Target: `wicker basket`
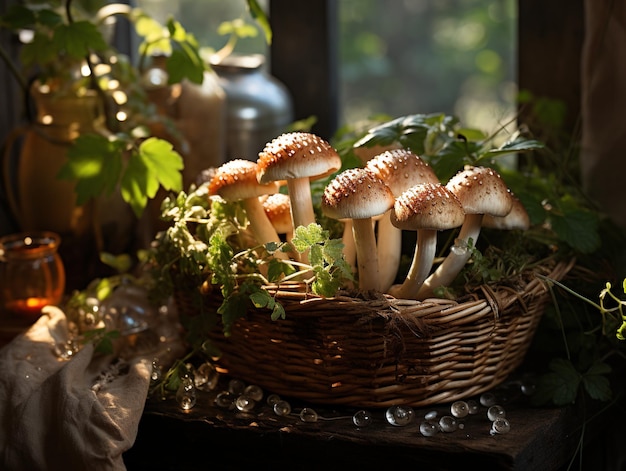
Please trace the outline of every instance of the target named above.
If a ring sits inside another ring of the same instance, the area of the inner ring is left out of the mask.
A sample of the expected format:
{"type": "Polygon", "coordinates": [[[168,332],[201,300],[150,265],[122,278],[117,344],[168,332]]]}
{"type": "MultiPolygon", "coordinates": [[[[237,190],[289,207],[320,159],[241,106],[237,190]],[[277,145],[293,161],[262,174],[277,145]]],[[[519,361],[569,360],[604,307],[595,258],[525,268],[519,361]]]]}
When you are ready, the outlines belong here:
{"type": "MultiPolygon", "coordinates": [[[[362,299],[341,295],[331,298],[323,298],[274,287],[268,287],[286,308],[286,320],[272,321],[266,311],[252,310],[235,324],[231,336],[226,338],[217,330],[211,339],[224,353],[217,363],[235,377],[280,395],[320,404],[375,408],[401,404],[420,407],[449,402],[470,397],[492,388],[503,382],[523,361],[549,297],[546,285],[535,275],[539,273],[560,281],[573,266],[571,262],[529,270],[505,285],[483,286],[462,300],[429,299],[424,301],[403,300],[381,295],[376,299],[362,299]]],[[[191,309],[183,297],[177,297],[178,308],[183,311],[191,309]]],[[[216,307],[221,300],[213,299],[216,307]]]]}

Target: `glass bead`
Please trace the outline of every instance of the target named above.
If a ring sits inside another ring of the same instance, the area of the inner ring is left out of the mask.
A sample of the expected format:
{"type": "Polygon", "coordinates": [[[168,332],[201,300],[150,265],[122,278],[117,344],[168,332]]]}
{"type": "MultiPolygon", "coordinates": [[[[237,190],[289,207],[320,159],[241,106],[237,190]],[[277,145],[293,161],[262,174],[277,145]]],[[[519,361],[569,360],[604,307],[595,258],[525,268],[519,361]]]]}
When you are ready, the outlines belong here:
{"type": "Polygon", "coordinates": [[[487,393],[483,393],[480,397],[480,404],[485,407],[490,407],[496,404],[496,398],[494,394],[489,392],[485,392],[487,393]]]}
{"type": "Polygon", "coordinates": [[[235,405],[238,410],[244,412],[248,412],[252,410],[256,405],[256,401],[248,396],[244,394],[237,397],[235,401],[235,405]]]}
{"type": "Polygon", "coordinates": [[[300,413],[300,417],[301,421],[309,423],[317,422],[318,418],[318,414],[317,413],[314,409],[304,407],[300,413]]]}
{"type": "Polygon", "coordinates": [[[371,424],[373,419],[369,411],[363,410],[359,410],[353,415],[352,420],[354,425],[358,427],[365,427],[371,424]]]}
{"type": "Polygon", "coordinates": [[[151,375],[150,380],[154,383],[158,382],[162,377],[162,370],[157,359],[154,359],[152,363],[151,375]]]}
{"type": "Polygon", "coordinates": [[[507,418],[500,417],[493,421],[491,429],[491,434],[504,434],[510,432],[510,423],[507,418]]]}
{"type": "Polygon", "coordinates": [[[440,430],[439,425],[436,421],[432,420],[426,420],[421,422],[419,428],[420,432],[423,436],[430,437],[436,435],[440,430]]]}
{"type": "Polygon", "coordinates": [[[243,394],[258,402],[259,401],[263,398],[263,392],[262,388],[257,385],[248,385],[244,390],[243,394]]]}
{"type": "Polygon", "coordinates": [[[280,396],[276,394],[271,394],[267,396],[266,401],[266,402],[268,405],[273,407],[275,404],[281,400],[280,396]]]}
{"type": "Polygon", "coordinates": [[[243,392],[245,388],[245,383],[242,381],[238,379],[231,379],[228,384],[228,391],[236,395],[241,395],[243,392]]]}
{"type": "Polygon", "coordinates": [[[522,382],[521,386],[520,387],[521,392],[526,396],[530,396],[534,393],[536,389],[536,385],[533,381],[529,380],[522,382]]]}
{"type": "Polygon", "coordinates": [[[194,379],[194,383],[197,389],[204,391],[212,391],[216,388],[219,381],[219,374],[215,368],[212,364],[208,362],[204,362],[199,366],[195,372],[194,379]]]}
{"type": "Polygon", "coordinates": [[[216,396],[215,401],[216,405],[220,407],[230,409],[234,405],[234,401],[236,397],[234,394],[229,391],[222,391],[216,396]]]}
{"type": "Polygon", "coordinates": [[[439,425],[440,429],[444,432],[448,432],[448,433],[456,431],[458,428],[458,424],[455,418],[451,416],[443,416],[439,421],[439,425]]]}
{"type": "Polygon", "coordinates": [[[474,415],[478,413],[479,409],[479,405],[477,401],[473,400],[469,400],[467,401],[468,407],[468,412],[470,415],[474,415]]]}
{"type": "Polygon", "coordinates": [[[273,406],[274,413],[279,416],[286,416],[290,414],[291,412],[291,407],[290,403],[284,400],[278,400],[273,406]]]}
{"type": "Polygon", "coordinates": [[[466,417],[469,413],[469,407],[466,401],[456,401],[451,405],[451,409],[450,409],[452,416],[458,418],[462,418],[466,417]]]}
{"type": "Polygon", "coordinates": [[[504,408],[502,406],[498,405],[492,405],[487,411],[487,416],[491,422],[495,421],[498,418],[505,418],[506,416],[506,412],[504,408]]]}
{"type": "Polygon", "coordinates": [[[414,411],[411,407],[405,406],[390,406],[386,411],[385,415],[387,420],[389,424],[396,426],[405,426],[409,424],[413,421],[415,415],[414,411]]]}
{"type": "Polygon", "coordinates": [[[195,388],[192,381],[186,378],[185,377],[181,383],[177,391],[176,396],[176,400],[180,407],[184,410],[188,410],[194,407],[196,403],[196,393],[195,388]]]}

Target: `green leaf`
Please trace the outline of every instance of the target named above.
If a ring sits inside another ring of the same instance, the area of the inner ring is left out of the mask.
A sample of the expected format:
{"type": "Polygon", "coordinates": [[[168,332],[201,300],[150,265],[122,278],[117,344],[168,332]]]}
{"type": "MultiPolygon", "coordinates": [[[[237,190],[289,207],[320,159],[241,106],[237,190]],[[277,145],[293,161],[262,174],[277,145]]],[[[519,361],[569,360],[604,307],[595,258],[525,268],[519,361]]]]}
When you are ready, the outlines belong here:
{"type": "Polygon", "coordinates": [[[111,140],[99,134],[81,134],[73,143],[68,150],[68,160],[61,168],[57,176],[61,179],[70,180],[76,180],[77,205],[85,204],[90,198],[95,198],[103,194],[110,194],[114,191],[119,180],[122,169],[121,147],[124,144],[119,141],[111,140]]]}
{"type": "Polygon", "coordinates": [[[17,4],[11,4],[8,8],[5,14],[0,17],[0,26],[15,30],[24,29],[30,27],[35,23],[36,19],[35,13],[30,8],[17,4]]]}
{"type": "Polygon", "coordinates": [[[263,31],[265,36],[266,42],[270,46],[272,42],[272,30],[267,16],[256,0],[247,0],[248,9],[251,15],[259,25],[263,31]]]}
{"type": "Polygon", "coordinates": [[[582,376],[578,372],[570,361],[560,358],[556,358],[551,361],[549,365],[551,372],[538,377],[537,392],[533,395],[532,400],[534,404],[544,404],[551,402],[556,405],[561,406],[574,403],[582,380],[582,376]]]}
{"type": "Polygon", "coordinates": [[[184,50],[178,48],[173,50],[171,56],[167,58],[166,69],[168,73],[168,83],[172,84],[181,82],[185,77],[195,84],[202,84],[204,77],[204,66],[199,57],[195,57],[184,50]]]}
{"type": "Polygon", "coordinates": [[[601,241],[598,229],[598,219],[596,215],[590,211],[580,208],[576,208],[566,211],[561,214],[552,213],[550,216],[550,221],[552,229],[557,235],[561,239],[573,248],[583,253],[591,253],[600,247],[601,241]]]}
{"type": "Polygon", "coordinates": [[[605,376],[597,374],[585,374],[582,380],[584,388],[591,398],[602,401],[609,401],[612,396],[612,391],[609,379],[605,376]]]}
{"type": "Polygon", "coordinates": [[[149,138],[141,143],[137,152],[131,155],[121,181],[121,193],[123,198],[131,207],[137,216],[141,216],[148,200],[155,196],[160,186],[167,190],[178,192],[182,187],[182,178],[181,171],[183,167],[183,159],[173,148],[172,144],[164,140],[156,138],[149,138]]]}
{"type": "Polygon", "coordinates": [[[101,51],[107,49],[107,44],[102,35],[95,24],[87,21],[77,21],[69,24],[59,25],[55,30],[52,42],[58,51],[64,51],[70,58],[79,59],[86,57],[90,51],[101,51]]]}

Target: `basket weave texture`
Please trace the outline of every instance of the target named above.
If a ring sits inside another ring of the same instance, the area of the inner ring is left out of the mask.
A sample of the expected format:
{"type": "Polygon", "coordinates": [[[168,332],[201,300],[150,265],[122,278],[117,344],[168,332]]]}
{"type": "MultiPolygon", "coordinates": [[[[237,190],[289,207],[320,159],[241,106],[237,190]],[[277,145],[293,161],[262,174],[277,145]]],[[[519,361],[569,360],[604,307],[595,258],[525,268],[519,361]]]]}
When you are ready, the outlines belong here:
{"type": "MultiPolygon", "coordinates": [[[[217,363],[232,376],[280,395],[320,404],[375,408],[394,405],[427,406],[468,398],[499,385],[522,363],[550,295],[546,284],[535,275],[539,273],[557,281],[563,279],[574,263],[561,262],[550,267],[537,267],[527,271],[504,284],[484,285],[460,300],[430,299],[419,301],[398,299],[380,294],[374,299],[364,299],[341,293],[332,298],[324,298],[281,287],[267,287],[285,307],[287,317],[273,322],[266,311],[253,309],[234,324],[231,337],[224,337],[220,328],[210,337],[223,353],[217,363]]],[[[176,298],[180,312],[189,314],[192,309],[183,295],[176,298]]],[[[221,300],[214,297],[206,301],[218,306],[221,300]]]]}

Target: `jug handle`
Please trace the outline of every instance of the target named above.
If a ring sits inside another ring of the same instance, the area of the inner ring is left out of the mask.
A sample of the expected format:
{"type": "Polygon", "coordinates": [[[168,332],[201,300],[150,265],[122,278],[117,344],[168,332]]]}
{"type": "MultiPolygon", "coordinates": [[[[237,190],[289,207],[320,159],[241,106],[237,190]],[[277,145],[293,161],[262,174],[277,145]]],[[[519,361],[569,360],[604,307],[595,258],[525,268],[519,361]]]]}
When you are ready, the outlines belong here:
{"type": "Polygon", "coordinates": [[[16,190],[13,185],[11,177],[11,152],[14,144],[17,139],[28,131],[29,126],[20,126],[10,132],[5,142],[3,156],[3,181],[9,208],[12,212],[14,217],[19,221],[19,217],[21,213],[16,194],[16,190]]]}

